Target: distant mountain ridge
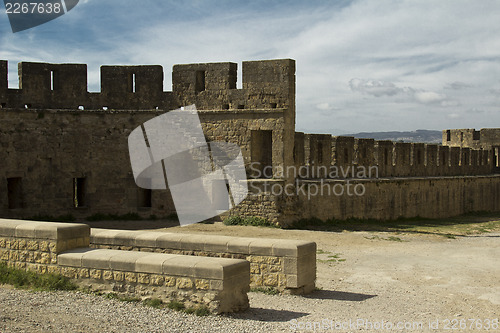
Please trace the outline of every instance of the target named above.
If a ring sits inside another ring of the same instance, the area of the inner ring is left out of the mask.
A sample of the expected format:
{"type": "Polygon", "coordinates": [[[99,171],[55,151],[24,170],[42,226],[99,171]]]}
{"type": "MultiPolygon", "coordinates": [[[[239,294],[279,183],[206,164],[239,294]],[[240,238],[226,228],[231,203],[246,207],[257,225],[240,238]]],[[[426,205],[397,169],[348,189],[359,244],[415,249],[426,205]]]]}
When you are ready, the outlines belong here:
{"type": "Polygon", "coordinates": [[[346,134],[342,136],[352,136],[358,138],[372,138],[376,140],[388,140],[400,142],[432,143],[434,144],[442,142],[442,132],[434,130],[418,130],[414,131],[408,131],[372,132],[362,132],[354,134],[346,134]]]}

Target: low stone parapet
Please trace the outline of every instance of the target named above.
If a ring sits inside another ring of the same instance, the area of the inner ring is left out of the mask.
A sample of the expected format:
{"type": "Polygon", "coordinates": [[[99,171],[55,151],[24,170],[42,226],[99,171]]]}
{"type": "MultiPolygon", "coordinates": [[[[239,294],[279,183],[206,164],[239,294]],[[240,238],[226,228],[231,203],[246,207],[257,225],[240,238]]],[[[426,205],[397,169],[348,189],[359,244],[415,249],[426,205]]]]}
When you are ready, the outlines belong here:
{"type": "Polygon", "coordinates": [[[313,291],[315,287],[316,271],[316,243],[307,241],[258,238],[247,238],[213,235],[176,233],[147,231],[129,231],[92,228],[91,233],[91,247],[105,249],[136,250],[134,251],[167,253],[213,257],[244,259],[250,262],[250,284],[251,288],[262,287],[274,287],[283,292],[294,294],[304,294],[313,291]]]}
{"type": "Polygon", "coordinates": [[[182,302],[188,307],[194,307],[207,306],[212,313],[232,312],[246,309],[249,305],[248,298],[250,264],[244,260],[199,257],[169,254],[140,252],[132,252],[117,250],[83,248],[61,253],[58,258],[61,274],[70,278],[76,279],[84,285],[86,280],[93,288],[148,297],[153,297],[169,301],[174,300],[182,302]]]}
{"type": "Polygon", "coordinates": [[[88,247],[90,238],[90,229],[88,225],[72,223],[56,223],[0,219],[0,261],[6,262],[8,265],[23,269],[29,269],[40,273],[53,272],[58,263],[57,255],[63,251],[80,247],[88,247]]]}

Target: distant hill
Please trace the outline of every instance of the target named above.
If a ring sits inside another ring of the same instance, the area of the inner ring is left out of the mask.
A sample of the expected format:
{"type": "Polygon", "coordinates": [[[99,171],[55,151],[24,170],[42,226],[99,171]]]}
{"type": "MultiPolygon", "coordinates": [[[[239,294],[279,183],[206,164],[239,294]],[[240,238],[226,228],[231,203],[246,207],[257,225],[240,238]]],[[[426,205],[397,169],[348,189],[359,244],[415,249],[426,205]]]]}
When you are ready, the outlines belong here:
{"type": "Polygon", "coordinates": [[[431,143],[435,144],[442,142],[442,132],[434,130],[418,130],[414,131],[410,131],[400,132],[396,131],[386,132],[364,132],[353,134],[347,134],[343,136],[352,136],[358,138],[372,138],[376,140],[387,140],[403,142],[431,143]]]}

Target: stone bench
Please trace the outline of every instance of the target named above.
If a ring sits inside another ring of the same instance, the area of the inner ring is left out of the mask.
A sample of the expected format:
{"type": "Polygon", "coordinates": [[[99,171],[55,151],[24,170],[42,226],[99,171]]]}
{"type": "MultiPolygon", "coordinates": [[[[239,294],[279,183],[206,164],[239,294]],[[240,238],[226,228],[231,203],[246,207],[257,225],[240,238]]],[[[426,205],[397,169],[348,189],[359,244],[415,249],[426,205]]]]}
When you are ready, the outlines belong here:
{"type": "Polygon", "coordinates": [[[108,290],[116,292],[135,294],[144,297],[153,297],[165,300],[177,300],[189,307],[207,306],[211,312],[216,313],[239,311],[248,308],[249,304],[247,294],[249,290],[249,263],[244,260],[200,257],[170,254],[139,252],[133,252],[117,250],[83,248],[64,252],[57,257],[62,274],[71,278],[82,280],[88,280],[93,289],[108,290]]]}
{"type": "Polygon", "coordinates": [[[0,219],[0,261],[17,268],[31,270],[41,273],[57,273],[73,279],[77,284],[99,290],[108,290],[143,297],[156,297],[167,301],[172,300],[182,301],[188,307],[207,306],[212,313],[230,312],[246,309],[249,305],[247,294],[249,287],[250,264],[245,260],[188,256],[169,254],[96,249],[89,248],[90,236],[89,225],[73,223],[58,223],[0,219]]]}
{"type": "Polygon", "coordinates": [[[315,287],[316,269],[316,243],[305,241],[261,238],[245,238],[214,235],[175,233],[151,231],[129,231],[92,228],[91,233],[91,247],[97,248],[129,250],[202,256],[244,259],[250,262],[250,286],[254,288],[266,286],[276,288],[283,292],[294,294],[304,294],[313,291],[315,287]]]}

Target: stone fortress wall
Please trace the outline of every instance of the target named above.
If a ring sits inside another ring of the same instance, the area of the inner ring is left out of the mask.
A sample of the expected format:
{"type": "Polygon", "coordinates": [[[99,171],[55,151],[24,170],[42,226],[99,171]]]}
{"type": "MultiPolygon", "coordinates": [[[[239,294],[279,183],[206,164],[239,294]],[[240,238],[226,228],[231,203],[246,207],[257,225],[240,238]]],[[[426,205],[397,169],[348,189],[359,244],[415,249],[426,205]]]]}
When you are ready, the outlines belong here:
{"type": "Polygon", "coordinates": [[[122,214],[136,212],[146,217],[150,215],[165,216],[175,212],[172,200],[168,191],[150,191],[137,188],[133,179],[128,152],[128,136],[134,128],[164,112],[185,105],[196,104],[207,141],[224,141],[236,143],[241,147],[246,164],[250,165],[252,140],[261,142],[273,157],[269,163],[282,166],[291,163],[295,120],[295,62],[291,60],[243,62],[243,89],[236,89],[236,63],[175,65],[172,74],[173,92],[163,92],[163,74],[161,66],[101,66],[101,93],[91,93],[87,91],[86,65],[70,64],[19,63],[20,89],[7,89],[7,61],[0,61],[0,159],[5,162],[0,166],[0,213],[6,217],[31,217],[35,215],[53,215],[71,214],[79,218],[98,213],[122,214]],[[269,145],[264,139],[273,140],[269,145]]]}
{"type": "MultiPolygon", "coordinates": [[[[242,89],[236,89],[237,63],[225,63],[174,65],[172,73],[172,91],[163,91],[163,70],[161,66],[101,66],[101,93],[87,91],[87,67],[83,64],[19,63],[19,89],[9,89],[7,81],[7,61],[0,61],[0,160],[0,215],[7,217],[30,217],[38,214],[53,215],[71,214],[80,219],[95,213],[122,214],[135,211],[145,217],[151,215],[165,216],[175,211],[169,192],[138,189],[134,182],[128,154],[127,138],[131,131],[146,121],[164,112],[186,105],[196,104],[207,141],[232,141],[241,147],[252,191],[247,199],[229,213],[233,215],[260,216],[283,225],[301,217],[342,218],[390,218],[418,216],[437,217],[449,216],[477,210],[499,210],[500,180],[494,173],[498,171],[498,150],[492,145],[441,145],[396,142],[295,132],[295,61],[291,59],[243,62],[242,89]],[[325,182],[332,188],[339,183],[363,183],[367,190],[362,197],[321,193],[311,196],[311,190],[325,182]],[[278,187],[293,186],[295,193],[274,193],[268,185],[278,187]],[[361,167],[366,169],[365,176],[351,173],[361,167]],[[335,166],[340,173],[331,175],[331,168],[335,166]]],[[[482,129],[481,136],[484,140],[491,131],[482,129]]]]}

